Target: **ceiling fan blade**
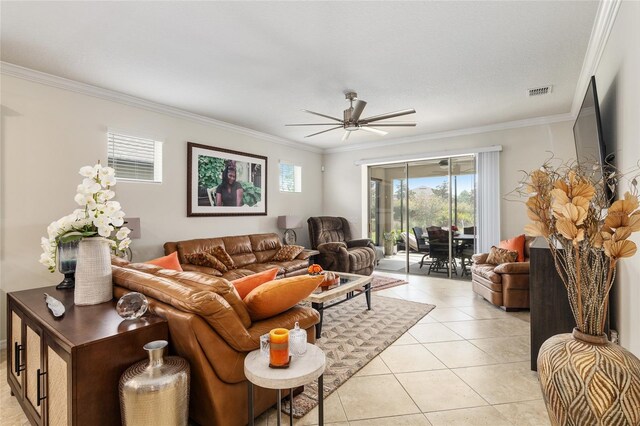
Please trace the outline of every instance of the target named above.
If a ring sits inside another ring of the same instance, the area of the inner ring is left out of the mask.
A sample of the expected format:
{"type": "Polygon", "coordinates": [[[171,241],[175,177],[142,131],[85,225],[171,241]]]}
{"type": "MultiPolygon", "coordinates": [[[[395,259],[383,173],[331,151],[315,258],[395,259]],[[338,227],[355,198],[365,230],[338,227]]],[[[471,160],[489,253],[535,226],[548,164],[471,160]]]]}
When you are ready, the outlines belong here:
{"type": "Polygon", "coordinates": [[[309,110],[303,109],[302,111],[319,116],[337,121],[341,123],[344,121],[341,119],[323,114],[315,112],[309,110]]]}
{"type": "Polygon", "coordinates": [[[317,135],[333,130],[341,128],[343,128],[343,126],[338,126],[322,131],[312,134],[305,136],[305,138],[310,137],[317,135]]]}
{"type": "Polygon", "coordinates": [[[360,120],[362,124],[366,124],[372,122],[390,118],[406,115],[415,113],[416,111],[413,109],[407,109],[405,110],[404,110],[388,113],[370,117],[360,120]]]}
{"type": "MultiPolygon", "coordinates": [[[[377,127],[415,127],[417,123],[407,122],[400,122],[380,123],[376,123],[372,125],[374,125],[377,127]]],[[[361,124],[361,127],[366,126],[368,125],[366,124],[361,124]]]]}
{"type": "Polygon", "coordinates": [[[357,121],[362,113],[367,103],[365,101],[358,99],[355,104],[352,112],[351,117],[354,121],[357,121]]]}
{"type": "Polygon", "coordinates": [[[307,123],[303,124],[285,124],[285,126],[323,126],[327,125],[334,126],[337,124],[335,123],[307,123]]]}
{"type": "Polygon", "coordinates": [[[373,128],[374,127],[370,127],[360,126],[360,129],[368,132],[377,134],[378,135],[383,136],[388,134],[388,132],[373,128]]]}
{"type": "Polygon", "coordinates": [[[343,142],[347,140],[350,136],[350,134],[353,132],[349,131],[345,131],[345,132],[341,140],[343,142]]]}

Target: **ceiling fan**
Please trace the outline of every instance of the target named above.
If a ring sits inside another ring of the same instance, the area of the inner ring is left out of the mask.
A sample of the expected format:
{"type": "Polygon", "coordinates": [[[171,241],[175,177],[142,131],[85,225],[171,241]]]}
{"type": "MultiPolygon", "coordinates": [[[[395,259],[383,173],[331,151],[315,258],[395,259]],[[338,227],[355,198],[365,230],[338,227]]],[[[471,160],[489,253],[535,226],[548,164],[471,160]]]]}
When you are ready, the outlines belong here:
{"type": "Polygon", "coordinates": [[[382,114],[361,119],[360,117],[367,103],[365,101],[358,99],[356,92],[349,91],[345,93],[345,97],[350,103],[350,107],[343,111],[343,119],[338,118],[308,110],[302,110],[302,111],[329,119],[335,121],[331,123],[315,123],[293,124],[287,124],[284,126],[336,126],[329,129],[318,132],[305,136],[305,138],[314,136],[340,128],[344,128],[345,132],[341,140],[345,142],[353,131],[363,130],[383,136],[389,133],[374,127],[415,127],[417,123],[411,122],[379,122],[383,120],[415,113],[415,109],[407,109],[389,113],[382,114]]]}

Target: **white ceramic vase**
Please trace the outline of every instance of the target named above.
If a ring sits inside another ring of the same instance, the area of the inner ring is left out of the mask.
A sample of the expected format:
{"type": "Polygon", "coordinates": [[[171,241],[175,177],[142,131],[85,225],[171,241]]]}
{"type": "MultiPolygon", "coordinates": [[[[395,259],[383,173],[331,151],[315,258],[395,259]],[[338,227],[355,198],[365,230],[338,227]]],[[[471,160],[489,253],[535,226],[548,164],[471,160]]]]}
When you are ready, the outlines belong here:
{"type": "Polygon", "coordinates": [[[74,303],[77,305],[92,305],[106,302],[111,300],[113,296],[111,262],[111,253],[109,241],[104,238],[98,237],[92,238],[84,238],[79,242],[76,268],[75,275],[75,282],[74,303]]]}

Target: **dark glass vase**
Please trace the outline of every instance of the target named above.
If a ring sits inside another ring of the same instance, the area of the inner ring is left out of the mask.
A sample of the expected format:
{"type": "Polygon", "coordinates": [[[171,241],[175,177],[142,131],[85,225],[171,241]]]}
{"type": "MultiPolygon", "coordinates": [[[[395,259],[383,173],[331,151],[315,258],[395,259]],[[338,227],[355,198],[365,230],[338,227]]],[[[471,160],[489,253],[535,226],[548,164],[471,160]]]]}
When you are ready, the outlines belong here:
{"type": "Polygon", "coordinates": [[[70,242],[58,244],[58,253],[57,257],[58,269],[60,273],[64,274],[64,280],[55,288],[60,289],[71,289],[75,287],[75,276],[76,262],[78,250],[78,240],[70,242]]]}

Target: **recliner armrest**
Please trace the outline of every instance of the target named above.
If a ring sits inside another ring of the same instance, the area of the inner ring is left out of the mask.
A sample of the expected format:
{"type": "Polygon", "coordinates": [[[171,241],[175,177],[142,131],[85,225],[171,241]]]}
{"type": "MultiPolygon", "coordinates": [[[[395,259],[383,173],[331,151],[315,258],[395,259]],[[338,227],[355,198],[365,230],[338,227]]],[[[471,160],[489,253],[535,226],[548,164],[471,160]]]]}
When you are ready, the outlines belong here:
{"type": "Polygon", "coordinates": [[[494,269],[494,273],[505,274],[529,274],[530,266],[529,262],[511,262],[509,263],[504,263],[497,265],[494,269]]]}
{"type": "Polygon", "coordinates": [[[348,241],[346,243],[347,248],[360,247],[369,247],[373,249],[374,249],[374,245],[371,239],[366,238],[364,239],[356,239],[348,241]]]}
{"type": "Polygon", "coordinates": [[[347,244],[343,242],[332,242],[328,243],[325,243],[318,245],[317,249],[322,253],[336,253],[340,251],[342,249],[346,250],[347,248],[347,244]]]}

